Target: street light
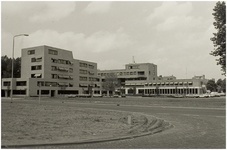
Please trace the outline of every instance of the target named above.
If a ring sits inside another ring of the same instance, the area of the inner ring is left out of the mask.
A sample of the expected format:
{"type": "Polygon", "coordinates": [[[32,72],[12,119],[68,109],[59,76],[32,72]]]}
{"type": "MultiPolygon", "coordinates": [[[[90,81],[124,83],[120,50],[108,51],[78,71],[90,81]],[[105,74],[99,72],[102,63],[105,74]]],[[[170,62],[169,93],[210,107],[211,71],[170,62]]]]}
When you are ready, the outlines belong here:
{"type": "Polygon", "coordinates": [[[20,35],[15,35],[13,38],[13,45],[12,58],[12,74],[11,78],[12,76],[11,83],[11,102],[12,104],[13,92],[13,68],[14,54],[14,38],[20,36],[30,36],[27,34],[18,34],[20,35]]]}

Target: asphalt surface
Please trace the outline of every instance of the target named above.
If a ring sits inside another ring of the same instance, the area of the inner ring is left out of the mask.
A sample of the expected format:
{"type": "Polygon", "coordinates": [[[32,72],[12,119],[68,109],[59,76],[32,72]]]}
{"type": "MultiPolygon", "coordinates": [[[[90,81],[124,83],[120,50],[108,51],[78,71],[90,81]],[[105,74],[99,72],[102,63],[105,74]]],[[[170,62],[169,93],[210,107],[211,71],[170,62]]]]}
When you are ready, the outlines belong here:
{"type": "MultiPolygon", "coordinates": [[[[127,149],[192,149],[226,149],[226,112],[225,108],[213,108],[191,107],[181,107],[153,106],[139,106],[123,105],[117,106],[117,104],[106,104],[84,103],[66,102],[62,103],[61,101],[52,102],[54,101],[42,101],[42,105],[57,105],[71,107],[103,109],[134,112],[138,112],[155,116],[160,118],[172,124],[175,127],[153,135],[140,137],[132,139],[112,141],[106,142],[101,142],[89,144],[77,144],[56,146],[34,147],[35,148],[45,148],[58,149],[56,148],[65,149],[127,149]]],[[[23,101],[17,100],[13,103],[37,103],[37,101],[23,101]]],[[[7,103],[10,101],[2,101],[7,103]]]]}

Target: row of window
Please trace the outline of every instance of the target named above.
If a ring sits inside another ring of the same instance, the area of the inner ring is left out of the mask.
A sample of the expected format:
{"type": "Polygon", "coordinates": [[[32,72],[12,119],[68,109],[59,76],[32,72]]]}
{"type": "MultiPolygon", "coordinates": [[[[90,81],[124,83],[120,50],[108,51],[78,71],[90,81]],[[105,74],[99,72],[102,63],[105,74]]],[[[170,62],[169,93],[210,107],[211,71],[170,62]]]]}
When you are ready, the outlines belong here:
{"type": "Polygon", "coordinates": [[[90,77],[88,78],[89,77],[80,76],[79,79],[81,81],[87,81],[89,78],[89,81],[97,81],[97,78],[90,77]]]}
{"type": "Polygon", "coordinates": [[[73,62],[68,60],[58,59],[51,58],[51,61],[54,63],[65,64],[69,65],[73,65],[73,62]]]}
{"type": "Polygon", "coordinates": [[[94,72],[93,71],[89,71],[81,69],[80,70],[80,74],[85,74],[94,75],[94,72]]]}
{"type": "MultiPolygon", "coordinates": [[[[56,55],[58,55],[58,51],[49,49],[48,52],[49,50],[49,54],[56,55]]],[[[28,55],[30,55],[35,54],[35,50],[28,50],[28,55]]]]}
{"type": "Polygon", "coordinates": [[[62,67],[52,66],[51,67],[52,72],[53,71],[58,71],[56,70],[60,71],[73,73],[71,72],[73,72],[73,68],[62,67]]]}
{"type": "MultiPolygon", "coordinates": [[[[17,81],[16,84],[16,86],[26,86],[26,81],[17,81]]],[[[3,86],[10,86],[11,84],[11,82],[9,81],[5,81],[4,83],[3,81],[3,86]]]]}
{"type": "Polygon", "coordinates": [[[37,84],[37,86],[41,86],[56,87],[73,87],[73,84],[71,83],[57,82],[50,82],[38,81],[37,84]]]}
{"type": "Polygon", "coordinates": [[[163,85],[163,86],[166,85],[191,85],[194,83],[190,82],[163,82],[161,83],[147,83],[143,84],[146,86],[150,86],[163,85]]]}
{"type": "MultiPolygon", "coordinates": [[[[127,75],[145,75],[145,72],[143,71],[137,71],[139,72],[135,71],[133,72],[115,72],[114,74],[118,76],[127,75]]],[[[112,73],[98,73],[99,77],[100,75],[103,76],[109,75],[112,73]]]]}
{"type": "Polygon", "coordinates": [[[31,58],[31,62],[41,62],[42,61],[42,57],[37,57],[39,58],[31,58]]]}
{"type": "Polygon", "coordinates": [[[52,78],[55,79],[62,79],[73,80],[73,77],[68,75],[63,75],[55,74],[51,74],[52,78]]]}
{"type": "Polygon", "coordinates": [[[49,54],[56,55],[58,55],[58,51],[49,49],[49,54]]]}
{"type": "MultiPolygon", "coordinates": [[[[176,85],[174,86],[181,85],[193,85],[193,82],[163,82],[161,83],[145,83],[144,86],[171,86],[176,85]]],[[[137,84],[125,84],[129,86],[131,85],[135,85],[137,84]]],[[[143,85],[143,83],[139,84],[138,85],[143,85]]]]}
{"type": "Polygon", "coordinates": [[[89,64],[80,62],[80,67],[84,67],[87,68],[87,67],[91,69],[94,69],[94,65],[89,64]]]}
{"type": "MultiPolygon", "coordinates": [[[[138,92],[140,94],[198,94],[198,89],[139,89],[138,92]]],[[[129,89],[128,92],[131,92],[132,89],[129,89]]]]}

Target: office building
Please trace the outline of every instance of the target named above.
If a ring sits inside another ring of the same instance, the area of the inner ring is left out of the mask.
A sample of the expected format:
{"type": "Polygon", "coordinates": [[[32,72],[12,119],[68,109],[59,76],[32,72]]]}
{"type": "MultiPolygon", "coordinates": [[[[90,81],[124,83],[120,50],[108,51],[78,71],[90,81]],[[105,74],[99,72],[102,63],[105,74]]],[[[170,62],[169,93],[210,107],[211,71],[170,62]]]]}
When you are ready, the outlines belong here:
{"type": "MultiPolygon", "coordinates": [[[[22,49],[21,54],[21,78],[13,78],[13,95],[38,96],[40,91],[42,96],[55,96],[65,94],[89,94],[88,87],[89,85],[94,86],[95,93],[100,93],[100,86],[97,82],[97,63],[81,60],[74,59],[73,56],[72,51],[65,50],[43,45],[45,46],[40,46],[22,49]]],[[[2,95],[7,97],[10,96],[11,84],[11,78],[2,79],[2,95]]]]}

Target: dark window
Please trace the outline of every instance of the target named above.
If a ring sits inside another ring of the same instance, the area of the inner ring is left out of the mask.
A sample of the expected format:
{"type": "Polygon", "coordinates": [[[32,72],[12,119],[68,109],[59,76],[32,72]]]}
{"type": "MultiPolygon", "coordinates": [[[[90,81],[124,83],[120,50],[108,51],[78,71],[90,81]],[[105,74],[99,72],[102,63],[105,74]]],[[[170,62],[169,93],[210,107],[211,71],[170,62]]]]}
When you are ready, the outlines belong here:
{"type": "Polygon", "coordinates": [[[139,70],[138,75],[144,75],[146,73],[144,71],[140,71],[139,70]]]}
{"type": "Polygon", "coordinates": [[[12,82],[6,81],[8,82],[3,82],[3,85],[6,86],[10,86],[10,83],[12,82]]]}
{"type": "Polygon", "coordinates": [[[13,94],[18,95],[26,95],[26,90],[13,90],[13,94]]]}
{"type": "Polygon", "coordinates": [[[26,81],[17,81],[16,84],[16,86],[26,86],[26,81]]]}
{"type": "Polygon", "coordinates": [[[58,75],[56,74],[52,74],[52,78],[57,79],[58,77],[58,75]]]}
{"type": "MultiPolygon", "coordinates": [[[[41,90],[41,95],[48,95],[49,94],[49,90],[41,90]]],[[[37,90],[37,95],[39,95],[39,90],[37,90]]]]}
{"type": "Polygon", "coordinates": [[[42,69],[42,65],[37,65],[39,66],[31,66],[31,70],[41,70],[42,69]]]}

